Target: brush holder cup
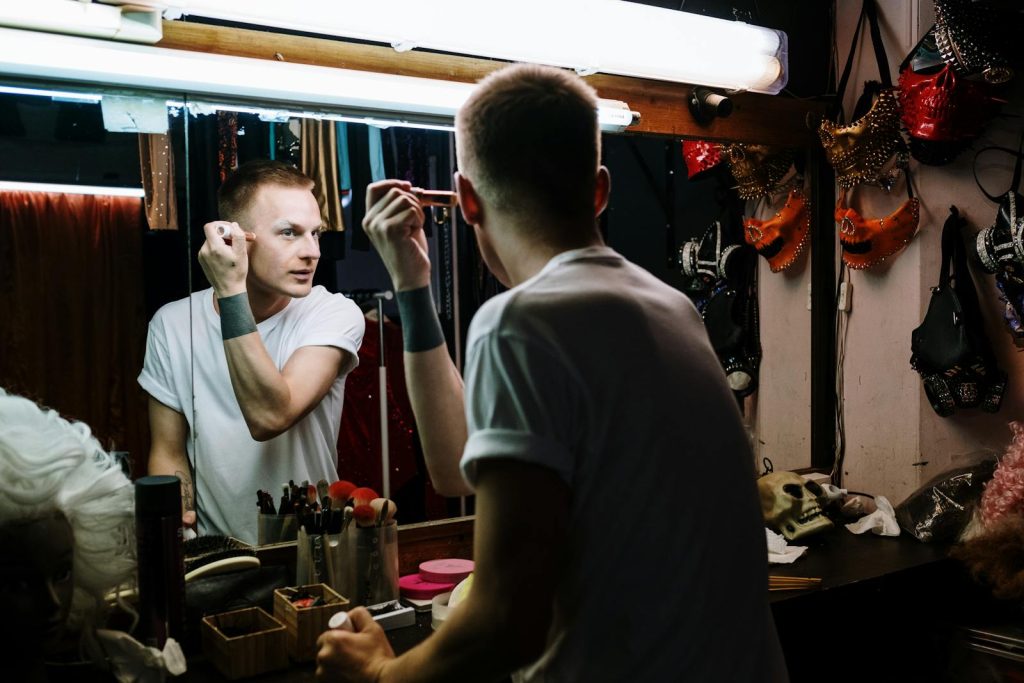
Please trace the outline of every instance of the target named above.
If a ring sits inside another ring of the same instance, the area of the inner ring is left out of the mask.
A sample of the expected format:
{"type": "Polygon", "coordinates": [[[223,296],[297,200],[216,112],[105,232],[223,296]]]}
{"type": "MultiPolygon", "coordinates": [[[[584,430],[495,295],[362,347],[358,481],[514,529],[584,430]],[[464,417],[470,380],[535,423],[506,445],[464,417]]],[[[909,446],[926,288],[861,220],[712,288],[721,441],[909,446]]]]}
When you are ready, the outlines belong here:
{"type": "Polygon", "coordinates": [[[341,534],[308,534],[300,528],[298,535],[297,571],[296,584],[324,582],[341,595],[348,597],[352,605],[374,605],[399,599],[397,524],[393,522],[383,526],[362,528],[351,525],[341,534]]]}
{"type": "Polygon", "coordinates": [[[298,518],[293,514],[285,515],[257,514],[258,545],[265,545],[296,541],[298,529],[298,518]]]}

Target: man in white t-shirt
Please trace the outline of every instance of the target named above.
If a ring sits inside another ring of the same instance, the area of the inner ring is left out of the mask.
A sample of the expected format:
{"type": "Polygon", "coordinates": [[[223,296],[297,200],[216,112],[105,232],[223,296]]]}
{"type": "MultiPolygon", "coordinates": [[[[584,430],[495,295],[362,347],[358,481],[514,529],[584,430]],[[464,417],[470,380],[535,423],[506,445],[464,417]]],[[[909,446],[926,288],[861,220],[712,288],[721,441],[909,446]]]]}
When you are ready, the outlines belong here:
{"type": "Polygon", "coordinates": [[[276,489],[289,480],[336,480],[336,446],[341,417],[345,376],[357,363],[365,319],[353,301],[311,284],[320,254],[321,213],[312,191],[313,181],[286,163],[260,160],[241,165],[217,193],[221,219],[204,225],[206,239],[197,256],[212,287],[160,308],[150,324],[145,362],[138,381],[148,393],[151,436],[149,474],[174,474],[182,480],[186,524],[198,523],[200,533],[225,534],[256,543],[256,490],[276,489]]]}
{"type": "Polygon", "coordinates": [[[467,347],[465,391],[443,343],[429,296],[430,267],[422,232],[423,212],[408,183],[386,181],[369,186],[364,224],[394,279],[404,332],[407,384],[433,482],[443,494],[476,494],[473,584],[467,596],[430,639],[396,659],[382,631],[362,607],[349,612],[355,632],[331,631],[321,636],[317,675],[321,680],[390,682],[497,680],[510,673],[525,681],[786,681],[786,673],[767,600],[767,554],[751,452],[735,401],[696,310],[689,299],[605,246],[595,223],[611,191],[609,172],[601,164],[595,93],[580,78],[558,69],[517,64],[484,78],[456,118],[458,202],[491,272],[512,289],[486,302],[472,320],[467,347]]]}

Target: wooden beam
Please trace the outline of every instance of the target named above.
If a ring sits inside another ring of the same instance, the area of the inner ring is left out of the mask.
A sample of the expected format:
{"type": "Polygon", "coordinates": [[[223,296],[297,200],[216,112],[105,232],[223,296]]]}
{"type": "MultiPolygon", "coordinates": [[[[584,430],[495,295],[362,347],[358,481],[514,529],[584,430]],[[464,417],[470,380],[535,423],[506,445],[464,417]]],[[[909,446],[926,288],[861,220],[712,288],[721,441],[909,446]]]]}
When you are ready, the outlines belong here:
{"type": "MultiPolygon", "coordinates": [[[[400,53],[388,47],[347,42],[340,39],[317,38],[177,21],[163,21],[163,39],[156,45],[165,48],[399,75],[472,83],[504,65],[502,61],[412,50],[400,53]]],[[[823,113],[823,105],[780,97],[746,93],[733,96],[734,110],[729,118],[715,120],[707,126],[698,125],[687,108],[690,85],[618,76],[598,74],[585,78],[603,98],[624,101],[641,115],[640,121],[628,130],[634,133],[748,142],[765,142],[785,146],[805,146],[815,143],[815,137],[805,124],[808,113],[823,113]]]]}

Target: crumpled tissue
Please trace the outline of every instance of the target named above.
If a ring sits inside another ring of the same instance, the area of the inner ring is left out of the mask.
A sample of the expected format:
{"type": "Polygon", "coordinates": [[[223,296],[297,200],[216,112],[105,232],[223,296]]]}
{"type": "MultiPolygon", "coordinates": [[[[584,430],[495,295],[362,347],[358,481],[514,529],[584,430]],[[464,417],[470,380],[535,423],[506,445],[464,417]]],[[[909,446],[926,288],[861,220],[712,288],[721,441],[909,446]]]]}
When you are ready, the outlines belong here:
{"type": "Polygon", "coordinates": [[[783,536],[765,528],[768,551],[768,559],[769,563],[782,564],[788,564],[793,562],[805,553],[807,548],[803,546],[789,546],[783,536]]]}
{"type": "Polygon", "coordinates": [[[900,534],[900,529],[895,517],[893,506],[884,496],[878,496],[874,499],[877,509],[873,512],[852,523],[845,525],[848,530],[856,534],[861,534],[870,531],[877,535],[896,537],[900,534]]]}
{"type": "Polygon", "coordinates": [[[120,683],[163,683],[167,674],[177,676],[185,672],[187,668],[186,659],[178,643],[172,638],[168,638],[162,651],[144,645],[125,632],[99,629],[96,632],[97,639],[104,650],[114,676],[120,683]]]}

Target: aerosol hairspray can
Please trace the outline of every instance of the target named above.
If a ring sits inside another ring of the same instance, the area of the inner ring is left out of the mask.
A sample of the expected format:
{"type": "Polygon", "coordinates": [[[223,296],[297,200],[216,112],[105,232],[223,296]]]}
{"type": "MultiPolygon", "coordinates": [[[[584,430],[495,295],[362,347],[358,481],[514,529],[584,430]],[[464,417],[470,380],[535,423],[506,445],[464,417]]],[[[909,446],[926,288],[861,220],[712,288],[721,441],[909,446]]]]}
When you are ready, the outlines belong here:
{"type": "Polygon", "coordinates": [[[169,636],[181,643],[184,627],[185,599],[182,532],[181,481],[175,476],[146,476],[135,481],[135,488],[140,640],[147,645],[162,648],[169,636]]]}

